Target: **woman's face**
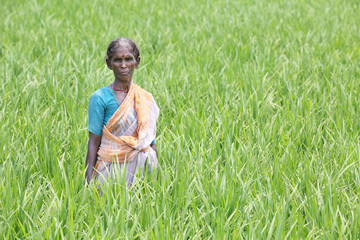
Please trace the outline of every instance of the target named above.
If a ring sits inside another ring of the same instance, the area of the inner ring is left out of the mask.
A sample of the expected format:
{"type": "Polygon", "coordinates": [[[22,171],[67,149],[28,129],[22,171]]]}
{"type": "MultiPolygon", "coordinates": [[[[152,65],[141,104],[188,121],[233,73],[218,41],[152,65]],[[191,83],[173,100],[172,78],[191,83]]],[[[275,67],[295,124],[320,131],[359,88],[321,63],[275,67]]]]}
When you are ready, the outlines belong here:
{"type": "Polygon", "coordinates": [[[116,80],[119,80],[123,82],[127,82],[131,80],[135,68],[138,68],[140,60],[140,57],[137,61],[134,56],[129,50],[126,46],[121,46],[116,48],[112,57],[112,59],[108,59],[106,60],[108,68],[113,71],[116,80]]]}

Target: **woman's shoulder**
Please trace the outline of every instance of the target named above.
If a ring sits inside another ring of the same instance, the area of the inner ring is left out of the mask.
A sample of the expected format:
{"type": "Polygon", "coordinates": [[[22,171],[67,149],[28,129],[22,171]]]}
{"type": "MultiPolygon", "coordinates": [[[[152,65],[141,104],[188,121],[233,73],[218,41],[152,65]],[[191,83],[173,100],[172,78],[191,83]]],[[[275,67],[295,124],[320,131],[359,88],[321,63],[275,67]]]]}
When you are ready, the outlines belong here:
{"type": "Polygon", "coordinates": [[[152,98],[152,94],[139,86],[135,84],[134,85],[134,89],[137,93],[142,95],[146,97],[152,98]]]}
{"type": "Polygon", "coordinates": [[[99,89],[96,90],[91,97],[103,97],[107,96],[110,92],[110,90],[109,86],[104,86],[106,87],[103,87],[99,89]]]}
{"type": "Polygon", "coordinates": [[[151,106],[151,110],[155,115],[156,116],[155,119],[157,119],[159,114],[160,109],[159,108],[152,94],[149,92],[143,89],[139,86],[134,84],[135,89],[135,94],[137,94],[141,96],[143,98],[147,100],[147,101],[152,103],[151,106]]]}
{"type": "Polygon", "coordinates": [[[105,86],[105,87],[99,89],[94,92],[90,98],[90,103],[92,102],[96,102],[101,103],[106,105],[106,104],[109,100],[111,98],[111,94],[109,86],[105,86]]]}
{"type": "Polygon", "coordinates": [[[90,99],[102,99],[103,101],[107,101],[109,97],[110,95],[111,97],[111,93],[110,88],[109,86],[106,86],[96,90],[93,94],[90,99]]]}

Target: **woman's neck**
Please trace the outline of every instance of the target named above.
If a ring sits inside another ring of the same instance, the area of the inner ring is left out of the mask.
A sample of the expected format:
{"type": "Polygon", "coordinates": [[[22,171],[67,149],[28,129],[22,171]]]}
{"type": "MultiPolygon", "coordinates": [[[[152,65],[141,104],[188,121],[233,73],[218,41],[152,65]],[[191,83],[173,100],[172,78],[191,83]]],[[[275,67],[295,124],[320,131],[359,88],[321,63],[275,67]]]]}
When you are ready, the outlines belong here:
{"type": "Polygon", "coordinates": [[[122,91],[127,92],[129,89],[132,83],[132,80],[126,82],[120,81],[116,79],[115,79],[113,83],[109,85],[111,86],[111,88],[115,91],[122,91]]]}

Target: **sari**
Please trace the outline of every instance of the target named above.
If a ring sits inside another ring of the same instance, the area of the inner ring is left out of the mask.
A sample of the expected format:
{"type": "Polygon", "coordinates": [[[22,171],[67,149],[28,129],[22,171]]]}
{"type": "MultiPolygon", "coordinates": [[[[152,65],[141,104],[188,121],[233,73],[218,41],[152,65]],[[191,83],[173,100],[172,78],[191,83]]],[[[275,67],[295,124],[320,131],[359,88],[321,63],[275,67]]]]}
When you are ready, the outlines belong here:
{"type": "Polygon", "coordinates": [[[99,149],[97,153],[98,157],[96,162],[94,174],[99,184],[102,185],[110,176],[114,178],[125,165],[125,179],[130,187],[134,183],[136,171],[140,168],[142,177],[147,166],[149,172],[154,171],[157,167],[157,159],[155,151],[150,146],[151,142],[155,139],[156,133],[156,123],[159,113],[159,109],[154,100],[151,94],[147,92],[140,87],[132,83],[125,99],[109,120],[103,127],[101,141],[99,149]]]}

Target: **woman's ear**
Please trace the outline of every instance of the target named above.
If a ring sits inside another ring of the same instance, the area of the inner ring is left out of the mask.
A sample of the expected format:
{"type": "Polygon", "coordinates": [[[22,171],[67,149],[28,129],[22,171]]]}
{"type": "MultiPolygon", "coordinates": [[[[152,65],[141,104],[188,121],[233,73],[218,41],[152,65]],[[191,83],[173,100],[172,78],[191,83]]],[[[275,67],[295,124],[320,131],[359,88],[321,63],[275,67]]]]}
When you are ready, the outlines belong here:
{"type": "Polygon", "coordinates": [[[140,56],[136,62],[135,66],[136,70],[139,66],[140,62],[140,56]]]}
{"type": "Polygon", "coordinates": [[[111,70],[113,70],[111,64],[110,60],[107,58],[106,61],[107,67],[111,70]]]}

